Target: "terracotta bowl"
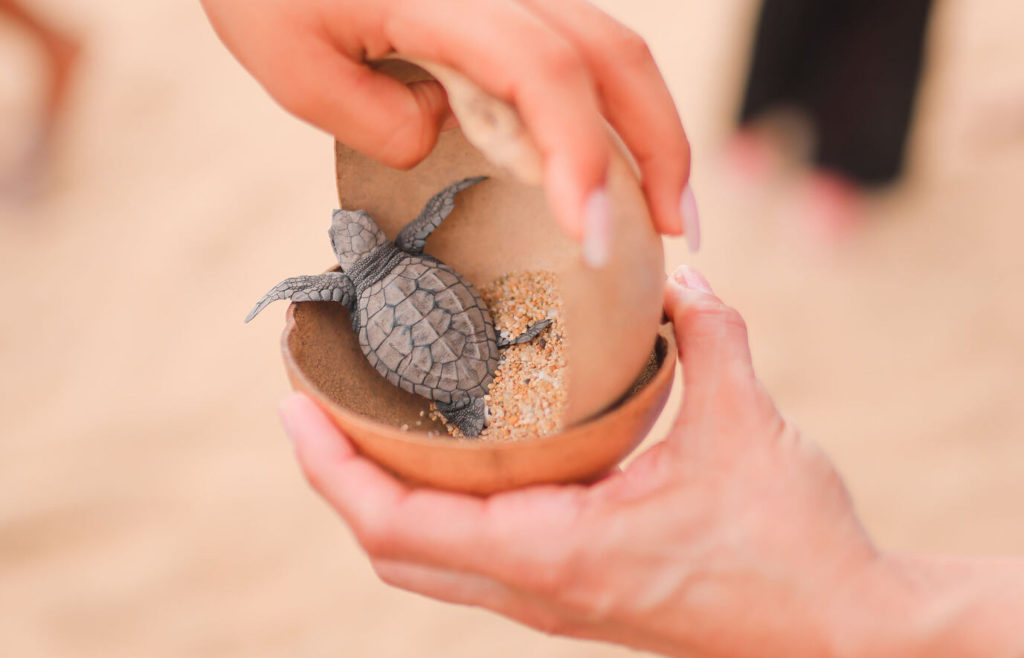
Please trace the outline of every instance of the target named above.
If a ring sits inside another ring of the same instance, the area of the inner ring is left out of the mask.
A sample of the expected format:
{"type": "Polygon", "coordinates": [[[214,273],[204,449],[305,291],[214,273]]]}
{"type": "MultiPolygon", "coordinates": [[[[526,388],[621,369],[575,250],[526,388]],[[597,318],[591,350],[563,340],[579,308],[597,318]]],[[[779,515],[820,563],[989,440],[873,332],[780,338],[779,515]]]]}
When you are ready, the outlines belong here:
{"type": "Polygon", "coordinates": [[[450,438],[441,425],[429,420],[427,401],[393,386],[375,372],[362,354],[350,326],[347,308],[331,303],[291,304],[281,344],[287,373],[293,387],[313,397],[363,453],[398,476],[414,484],[483,495],[533,484],[592,481],[611,470],[643,440],[664,406],[672,385],[676,356],[674,336],[670,325],[662,325],[653,347],[654,359],[626,398],[601,415],[558,434],[511,442],[450,438]],[[428,436],[427,431],[439,432],[439,436],[428,436]]]}

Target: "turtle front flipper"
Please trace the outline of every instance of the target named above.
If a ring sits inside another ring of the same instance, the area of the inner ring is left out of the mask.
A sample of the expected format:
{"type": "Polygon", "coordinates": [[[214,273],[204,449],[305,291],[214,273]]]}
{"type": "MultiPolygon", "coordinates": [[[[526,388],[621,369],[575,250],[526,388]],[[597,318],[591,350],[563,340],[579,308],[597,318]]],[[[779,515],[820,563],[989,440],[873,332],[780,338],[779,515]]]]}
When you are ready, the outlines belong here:
{"type": "Polygon", "coordinates": [[[355,287],[348,276],[340,272],[329,272],[324,274],[317,275],[292,277],[283,281],[273,288],[259,301],[245,318],[245,322],[249,322],[270,303],[283,299],[289,299],[296,302],[319,301],[331,301],[340,303],[351,309],[356,297],[355,287]]]}
{"type": "Polygon", "coordinates": [[[414,255],[422,253],[426,240],[429,236],[454,209],[454,199],[456,194],[486,179],[486,175],[461,180],[449,186],[429,199],[423,209],[417,217],[400,231],[394,242],[401,250],[414,255]]]}
{"type": "Polygon", "coordinates": [[[511,340],[504,339],[503,337],[499,337],[497,341],[497,348],[504,349],[514,345],[524,344],[537,338],[542,331],[552,324],[552,319],[546,319],[532,324],[521,334],[517,337],[511,340]]]}
{"type": "Polygon", "coordinates": [[[436,402],[437,409],[443,414],[447,421],[456,426],[466,437],[478,437],[486,424],[486,406],[483,398],[463,398],[448,404],[436,402]]]}

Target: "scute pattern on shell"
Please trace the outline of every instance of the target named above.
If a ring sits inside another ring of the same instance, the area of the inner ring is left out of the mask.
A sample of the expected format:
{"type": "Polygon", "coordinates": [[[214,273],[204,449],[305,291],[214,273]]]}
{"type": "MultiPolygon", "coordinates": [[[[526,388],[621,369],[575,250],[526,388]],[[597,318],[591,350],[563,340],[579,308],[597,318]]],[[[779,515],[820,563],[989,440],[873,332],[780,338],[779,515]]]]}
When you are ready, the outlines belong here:
{"type": "Polygon", "coordinates": [[[487,308],[480,296],[449,267],[433,259],[409,255],[384,278],[362,290],[357,303],[359,315],[359,340],[363,351],[371,365],[390,382],[410,392],[444,403],[470,397],[484,397],[498,362],[496,338],[487,308]]]}

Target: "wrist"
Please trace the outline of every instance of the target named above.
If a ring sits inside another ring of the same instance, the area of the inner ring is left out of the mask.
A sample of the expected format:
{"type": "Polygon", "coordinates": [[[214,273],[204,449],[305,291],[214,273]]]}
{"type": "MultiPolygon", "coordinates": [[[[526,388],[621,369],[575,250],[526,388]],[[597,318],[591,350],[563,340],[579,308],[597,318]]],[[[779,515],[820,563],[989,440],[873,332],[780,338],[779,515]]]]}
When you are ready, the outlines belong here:
{"type": "Polygon", "coordinates": [[[1015,617],[1024,602],[1024,577],[1018,564],[974,560],[888,554],[881,554],[839,597],[830,617],[829,633],[833,655],[842,658],[866,656],[878,657],[991,656],[1018,655],[1024,645],[1024,636],[1015,617]]]}

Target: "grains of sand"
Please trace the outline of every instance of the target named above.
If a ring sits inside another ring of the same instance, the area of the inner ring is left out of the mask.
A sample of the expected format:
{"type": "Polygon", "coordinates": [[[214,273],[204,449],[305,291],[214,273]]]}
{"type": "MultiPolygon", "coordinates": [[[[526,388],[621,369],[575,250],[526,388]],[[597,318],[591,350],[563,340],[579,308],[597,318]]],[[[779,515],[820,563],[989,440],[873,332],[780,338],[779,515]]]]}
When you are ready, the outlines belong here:
{"type": "MultiPolygon", "coordinates": [[[[532,341],[503,350],[485,401],[488,408],[488,423],[478,439],[494,441],[512,441],[551,434],[559,430],[566,402],[565,383],[566,349],[562,310],[557,275],[547,271],[511,272],[479,290],[491,314],[497,331],[508,338],[515,338],[536,322],[551,318],[552,324],[532,341]]],[[[459,430],[446,421],[431,402],[430,418],[444,423],[452,436],[463,436],[459,430]]]]}

